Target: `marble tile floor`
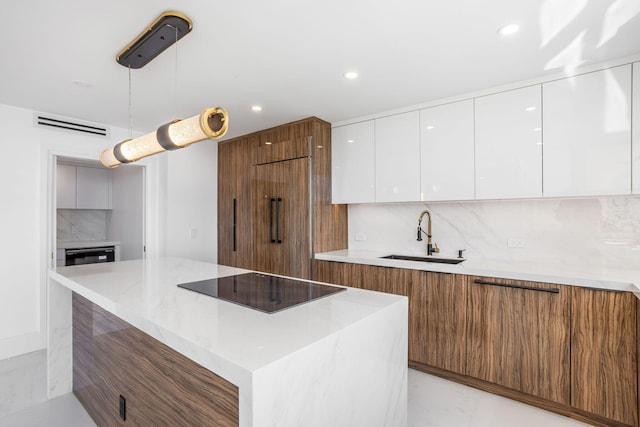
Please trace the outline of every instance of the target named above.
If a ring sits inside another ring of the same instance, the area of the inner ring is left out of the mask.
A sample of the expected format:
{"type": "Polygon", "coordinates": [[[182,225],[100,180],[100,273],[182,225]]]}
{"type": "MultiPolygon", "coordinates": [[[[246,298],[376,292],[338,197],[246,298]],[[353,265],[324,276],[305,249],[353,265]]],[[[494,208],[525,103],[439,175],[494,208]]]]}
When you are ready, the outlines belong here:
{"type": "MultiPolygon", "coordinates": [[[[408,386],[408,427],[511,427],[515,425],[519,427],[537,427],[541,426],[564,427],[582,427],[586,424],[521,403],[455,383],[417,371],[409,369],[408,386]]],[[[47,401],[45,397],[44,352],[38,352],[0,362],[0,427],[91,427],[95,425],[75,397],[71,394],[47,401]]]]}

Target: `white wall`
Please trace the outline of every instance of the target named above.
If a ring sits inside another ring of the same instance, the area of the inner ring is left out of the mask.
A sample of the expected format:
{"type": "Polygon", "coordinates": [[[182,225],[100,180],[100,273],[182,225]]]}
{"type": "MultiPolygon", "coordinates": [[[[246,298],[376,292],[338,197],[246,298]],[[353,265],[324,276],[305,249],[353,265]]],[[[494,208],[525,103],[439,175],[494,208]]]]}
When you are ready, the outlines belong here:
{"type": "MultiPolygon", "coordinates": [[[[33,111],[0,104],[0,138],[6,153],[0,173],[0,192],[3,202],[0,225],[0,235],[3,243],[0,247],[0,267],[2,274],[0,285],[0,360],[46,347],[46,321],[47,269],[52,263],[51,248],[55,246],[54,181],[55,155],[97,160],[101,150],[109,147],[128,137],[128,130],[111,127],[110,138],[34,126],[33,111]]],[[[189,148],[144,159],[137,163],[145,166],[145,211],[147,256],[176,255],[216,261],[216,187],[217,143],[204,142],[189,148]],[[197,238],[189,239],[189,228],[197,229],[197,238]]]]}
{"type": "Polygon", "coordinates": [[[167,190],[166,218],[167,222],[166,227],[167,233],[166,254],[172,256],[178,256],[210,262],[217,262],[217,141],[202,141],[184,149],[162,154],[167,160],[166,186],[167,190]]]}
{"type": "Polygon", "coordinates": [[[112,207],[106,240],[120,241],[120,260],[126,260],[139,259],[143,257],[144,233],[144,227],[140,227],[144,224],[144,200],[139,197],[144,194],[143,178],[144,180],[144,172],[143,167],[132,164],[116,168],[112,172],[112,207]]]}
{"type": "MultiPolygon", "coordinates": [[[[9,357],[45,348],[46,334],[45,316],[48,266],[53,264],[50,249],[55,246],[54,181],[55,156],[73,157],[97,160],[100,151],[128,138],[128,129],[110,127],[110,138],[34,126],[33,111],[0,104],[0,139],[5,151],[3,166],[0,170],[0,192],[3,202],[0,225],[0,235],[3,243],[0,247],[0,267],[2,274],[0,285],[0,360],[9,357]]],[[[184,149],[147,158],[136,163],[145,166],[145,189],[146,253],[148,257],[167,255],[188,257],[215,262],[217,257],[217,142],[205,141],[184,149]],[[190,230],[195,229],[195,236],[191,238],[190,230]]]]}
{"type": "Polygon", "coordinates": [[[556,261],[561,260],[569,265],[576,266],[586,265],[620,269],[637,268],[640,251],[640,196],[502,201],[483,201],[452,203],[349,205],[349,248],[420,254],[426,254],[426,238],[421,242],[416,241],[417,220],[422,210],[427,208],[431,211],[433,220],[433,239],[441,249],[440,256],[457,256],[457,250],[466,248],[465,257],[534,262],[556,261]],[[509,248],[507,240],[511,238],[521,239],[525,245],[521,248],[509,248]],[[363,237],[367,240],[357,240],[363,237]]]}
{"type": "Polygon", "coordinates": [[[0,359],[44,347],[46,280],[46,271],[52,257],[48,250],[52,228],[48,225],[55,220],[49,194],[54,185],[50,178],[53,174],[52,153],[96,159],[99,152],[124,136],[122,130],[112,129],[111,138],[100,137],[34,126],[33,111],[0,104],[0,121],[2,145],[5,150],[5,158],[0,173],[0,192],[3,201],[2,218],[0,222],[0,233],[3,243],[0,247],[0,267],[3,275],[0,284],[0,359]]]}

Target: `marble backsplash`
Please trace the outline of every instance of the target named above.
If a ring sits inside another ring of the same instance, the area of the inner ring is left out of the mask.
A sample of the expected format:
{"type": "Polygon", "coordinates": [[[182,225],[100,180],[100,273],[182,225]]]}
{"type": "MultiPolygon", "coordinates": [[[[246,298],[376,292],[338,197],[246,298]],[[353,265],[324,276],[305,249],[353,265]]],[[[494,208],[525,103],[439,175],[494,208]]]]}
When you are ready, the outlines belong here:
{"type": "MultiPolygon", "coordinates": [[[[640,196],[619,196],[611,197],[525,200],[422,203],[349,205],[349,249],[357,249],[387,251],[391,253],[426,254],[426,236],[422,242],[416,241],[418,217],[423,209],[429,209],[432,216],[432,230],[433,240],[441,249],[440,256],[456,257],[459,249],[466,249],[463,256],[513,261],[527,261],[536,262],[559,261],[574,266],[585,265],[627,269],[637,267],[640,256],[640,196]],[[509,247],[510,238],[512,244],[520,242],[523,247],[509,247]]],[[[426,232],[426,216],[422,225],[426,232]]]]}
{"type": "Polygon", "coordinates": [[[108,218],[109,212],[105,210],[62,209],[57,209],[57,241],[81,241],[106,240],[108,218]]]}

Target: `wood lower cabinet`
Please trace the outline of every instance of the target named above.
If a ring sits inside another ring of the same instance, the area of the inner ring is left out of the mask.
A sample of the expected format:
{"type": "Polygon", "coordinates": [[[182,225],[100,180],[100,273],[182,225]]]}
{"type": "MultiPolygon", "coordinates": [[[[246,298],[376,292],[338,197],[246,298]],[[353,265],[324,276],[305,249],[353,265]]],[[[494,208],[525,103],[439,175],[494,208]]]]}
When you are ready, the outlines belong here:
{"type": "Polygon", "coordinates": [[[345,286],[361,288],[362,274],[362,265],[358,264],[318,260],[314,260],[314,265],[313,280],[345,286]]]}
{"type": "Polygon", "coordinates": [[[361,264],[346,263],[318,260],[314,260],[314,280],[334,284],[381,292],[391,293],[399,295],[408,296],[409,284],[413,271],[403,269],[383,267],[361,264]]]}
{"type": "Polygon", "coordinates": [[[640,427],[639,404],[640,302],[633,293],[514,280],[440,273],[337,262],[316,260],[314,264],[314,280],[409,296],[409,366],[413,368],[565,415],[597,426],[640,427]]]}
{"type": "Polygon", "coordinates": [[[179,426],[239,426],[239,406],[238,388],[227,381],[75,293],[73,293],[73,392],[95,422],[101,426],[179,426]],[[124,414],[121,402],[124,397],[124,414]]]}
{"type": "Polygon", "coordinates": [[[361,265],[362,272],[360,288],[368,290],[390,293],[399,295],[408,296],[409,290],[409,284],[412,277],[412,270],[366,265],[361,265]]]}
{"type": "Polygon", "coordinates": [[[469,284],[467,321],[467,353],[466,374],[470,376],[555,402],[570,404],[570,333],[571,295],[570,288],[564,286],[493,278],[470,277],[469,284]]]}
{"type": "Polygon", "coordinates": [[[638,300],[631,292],[616,292],[575,287],[571,289],[573,298],[572,304],[571,365],[572,374],[571,389],[571,405],[576,408],[633,426],[638,425],[638,411],[637,308],[638,300]]]}
{"type": "Polygon", "coordinates": [[[465,375],[466,357],[466,342],[467,276],[462,275],[417,271],[412,271],[409,296],[409,355],[410,365],[419,369],[421,364],[465,375]]]}

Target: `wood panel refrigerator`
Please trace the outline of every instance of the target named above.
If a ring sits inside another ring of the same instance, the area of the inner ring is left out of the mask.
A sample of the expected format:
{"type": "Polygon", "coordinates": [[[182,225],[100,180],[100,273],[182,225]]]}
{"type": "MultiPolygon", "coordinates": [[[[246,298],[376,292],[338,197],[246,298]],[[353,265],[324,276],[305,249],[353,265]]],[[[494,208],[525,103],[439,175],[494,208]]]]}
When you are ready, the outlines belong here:
{"type": "Polygon", "coordinates": [[[310,176],[311,161],[310,157],[299,158],[254,166],[254,199],[254,268],[259,271],[303,278],[311,278],[311,226],[312,222],[310,176]]]}

